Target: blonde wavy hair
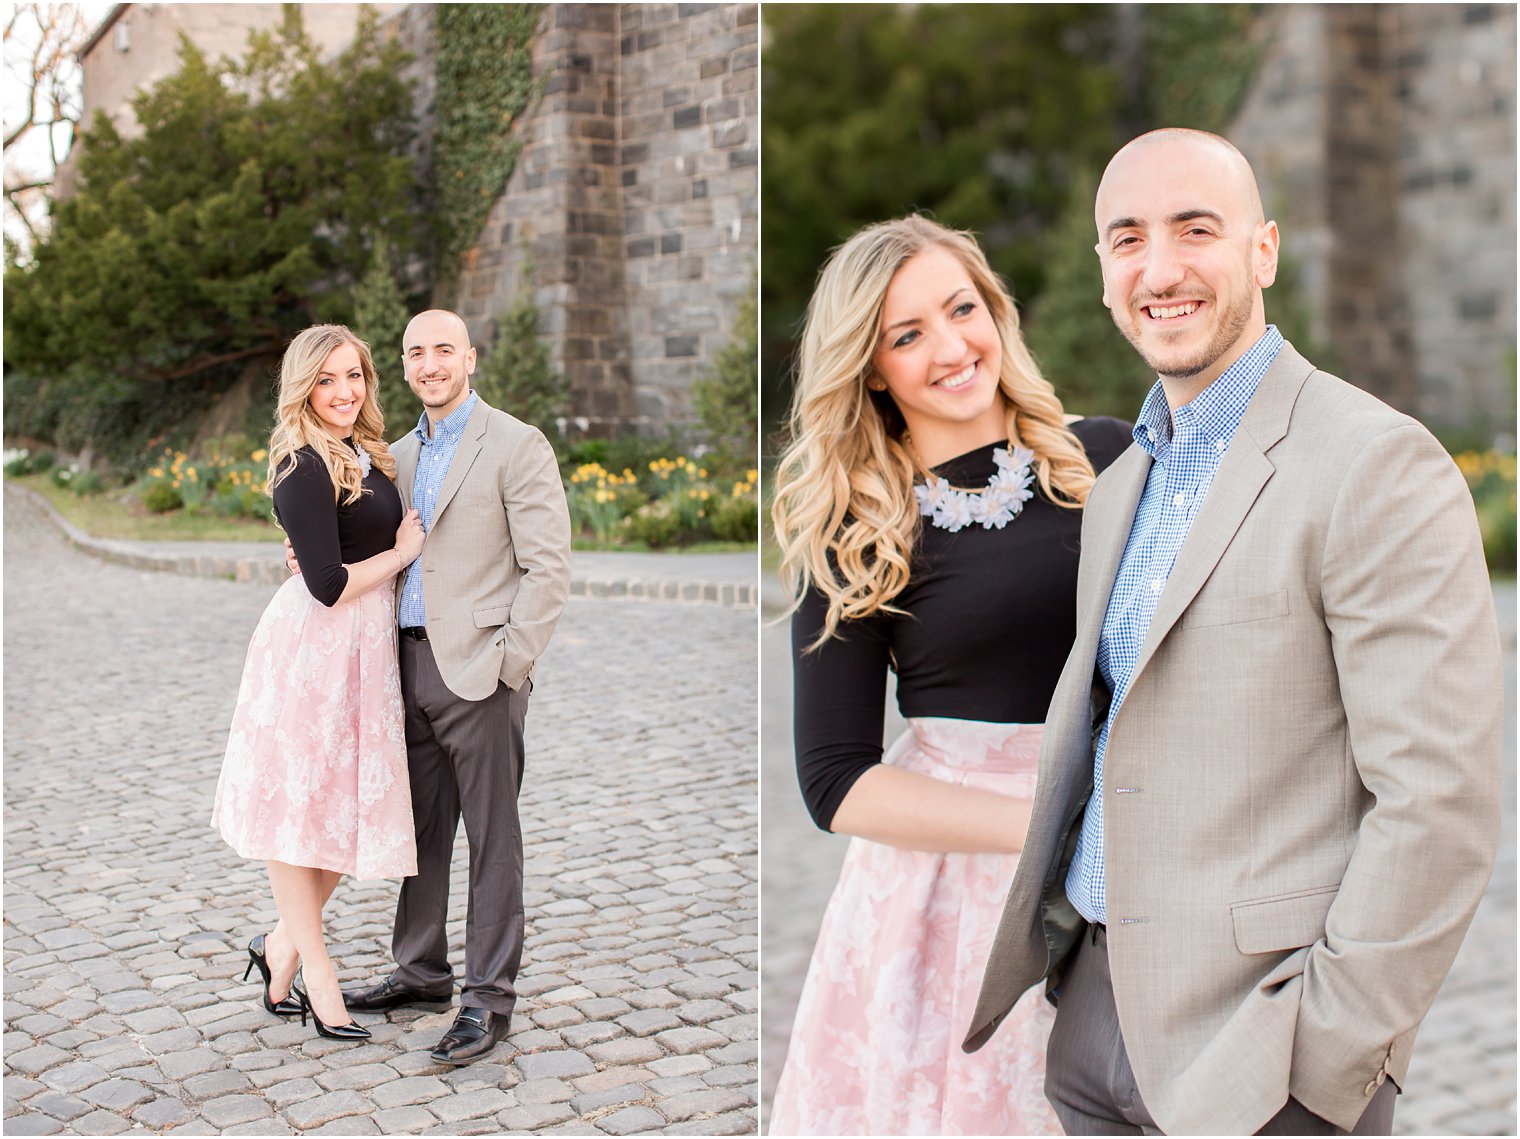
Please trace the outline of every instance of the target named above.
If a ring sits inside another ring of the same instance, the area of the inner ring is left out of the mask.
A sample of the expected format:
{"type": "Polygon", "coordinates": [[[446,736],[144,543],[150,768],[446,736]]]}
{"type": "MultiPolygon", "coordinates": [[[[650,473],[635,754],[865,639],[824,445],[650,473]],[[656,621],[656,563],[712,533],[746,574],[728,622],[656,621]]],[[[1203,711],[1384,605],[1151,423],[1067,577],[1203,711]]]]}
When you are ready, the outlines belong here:
{"type": "Polygon", "coordinates": [[[311,446],[324,463],[334,486],[335,503],[352,504],[368,492],[362,485],[363,474],[358,457],[317,415],[309,402],[324,362],[335,349],[347,343],[356,347],[365,384],[365,396],[353,429],[353,438],[370,455],[373,465],[394,481],[397,466],[383,438],[383,414],[378,397],[378,382],[368,345],[343,325],[327,324],[308,327],[293,338],[282,359],[275,425],[269,445],[268,485],[271,492],[294,468],[293,457],[303,446],[311,446]]]}
{"type": "Polygon", "coordinates": [[[1023,342],[1015,303],[972,236],[915,215],[869,226],[835,249],[823,267],[806,314],[789,420],[789,438],[776,471],[772,519],[782,556],[780,570],[795,609],[811,586],[820,590],[829,601],[824,627],[812,650],[837,633],[841,621],[863,618],[880,610],[901,613],[891,602],[908,584],[912,552],[922,526],[912,484],[926,473],[910,448],[904,421],[889,393],[867,390],[886,292],[899,267],[931,245],[949,250],[966,269],[997,327],[1002,347],[999,386],[1006,403],[1009,444],[1032,450],[1038,486],[1050,501],[1065,508],[1081,508],[1094,481],[1094,471],[1079,441],[1066,425],[1062,405],[1023,342]]]}

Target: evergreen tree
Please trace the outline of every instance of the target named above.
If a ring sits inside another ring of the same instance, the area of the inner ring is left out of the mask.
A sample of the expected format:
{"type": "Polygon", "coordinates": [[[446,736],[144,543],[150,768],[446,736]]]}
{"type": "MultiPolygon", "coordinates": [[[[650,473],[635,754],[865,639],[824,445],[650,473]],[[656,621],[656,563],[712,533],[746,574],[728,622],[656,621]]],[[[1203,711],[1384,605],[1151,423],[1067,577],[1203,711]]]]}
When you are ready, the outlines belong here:
{"type": "Polygon", "coordinates": [[[212,62],[183,38],[178,71],[132,100],[142,134],[127,139],[100,113],[82,138],[77,192],[54,206],[52,232],[27,265],[6,267],[6,365],[48,378],[67,374],[78,385],[97,386],[114,374],[136,384],[225,375],[223,365],[280,352],[294,332],[314,322],[352,318],[351,290],[367,264],[374,235],[387,233],[402,250],[412,249],[413,168],[404,148],[411,134],[410,92],[397,73],[405,53],[380,35],[374,14],[364,9],[353,42],[335,59],[325,59],[303,29],[298,5],[288,5],[280,28],[252,34],[245,58],[212,62]]]}
{"type": "Polygon", "coordinates": [[[715,356],[709,369],[694,385],[693,394],[696,409],[711,442],[718,449],[747,465],[753,463],[757,445],[758,413],[758,346],[755,298],[752,290],[741,303],[736,314],[733,337],[715,356]]]}
{"type": "Polygon", "coordinates": [[[571,410],[571,399],[563,378],[553,367],[547,345],[538,336],[539,311],[524,291],[509,312],[498,318],[496,335],[491,346],[478,346],[479,361],[472,384],[486,402],[538,428],[558,447],[563,438],[560,422],[571,410]]]}
{"type": "Polygon", "coordinates": [[[1116,327],[1102,301],[1102,273],[1095,248],[1096,234],[1093,212],[1097,176],[1091,173],[1078,177],[1060,221],[1051,230],[1044,245],[1047,273],[1046,288],[1028,310],[1024,336],[1045,377],[1053,384],[1068,412],[1085,415],[1112,415],[1132,421],[1154,377],[1116,327]]]}
{"type": "Polygon", "coordinates": [[[975,230],[992,264],[1025,298],[1037,295],[1044,283],[1043,235],[1061,214],[1072,174],[1104,159],[1114,146],[1119,74],[1110,57],[1112,9],[1099,5],[958,5],[774,5],[763,8],[767,37],[763,60],[762,195],[767,223],[760,304],[768,395],[798,328],[818,270],[829,250],[864,225],[923,210],[947,225],[975,230]]]}
{"type": "Polygon", "coordinates": [[[402,434],[421,414],[419,406],[406,381],[402,361],[403,335],[412,313],[392,271],[389,241],[382,235],[376,239],[368,269],[354,290],[353,332],[369,344],[379,383],[379,394],[389,437],[394,438],[402,434]]]}

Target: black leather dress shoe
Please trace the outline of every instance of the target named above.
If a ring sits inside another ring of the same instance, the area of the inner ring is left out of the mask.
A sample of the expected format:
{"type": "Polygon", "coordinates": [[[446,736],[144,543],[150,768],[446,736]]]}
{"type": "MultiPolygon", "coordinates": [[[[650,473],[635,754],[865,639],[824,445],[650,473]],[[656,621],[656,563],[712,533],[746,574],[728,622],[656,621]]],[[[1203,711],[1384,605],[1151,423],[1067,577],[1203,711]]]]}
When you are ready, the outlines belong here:
{"type": "Polygon", "coordinates": [[[510,1015],[495,1012],[482,1007],[462,1007],[453,1025],[430,1055],[435,1062],[458,1065],[470,1063],[490,1053],[498,1042],[506,1036],[510,1022],[510,1015]]]}
{"type": "Polygon", "coordinates": [[[347,1008],[352,1011],[380,1011],[409,1005],[446,1006],[452,1002],[452,991],[436,996],[428,994],[396,982],[393,977],[388,977],[379,984],[364,988],[341,990],[347,1008]]]}

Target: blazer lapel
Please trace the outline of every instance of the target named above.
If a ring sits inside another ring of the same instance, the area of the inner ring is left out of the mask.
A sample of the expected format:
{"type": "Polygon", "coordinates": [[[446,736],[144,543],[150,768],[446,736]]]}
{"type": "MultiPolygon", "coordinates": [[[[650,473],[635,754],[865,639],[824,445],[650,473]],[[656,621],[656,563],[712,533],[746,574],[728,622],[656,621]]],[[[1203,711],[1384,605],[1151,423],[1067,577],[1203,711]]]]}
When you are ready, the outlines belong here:
{"type": "MultiPolygon", "coordinates": [[[[1086,764],[1070,762],[1067,751],[1082,751],[1090,739],[1092,691],[1098,645],[1112,587],[1152,459],[1141,447],[1131,446],[1100,476],[1084,510],[1078,578],[1076,638],[1052,699],[1047,724],[1059,725],[1058,732],[1047,736],[1047,746],[1063,729],[1073,731],[1071,748],[1050,745],[1042,749],[1037,796],[1054,794],[1057,801],[1066,802],[1069,781],[1081,782],[1091,776],[1091,752],[1086,753],[1086,764]]],[[[1062,824],[1051,815],[1048,820],[1054,827],[1062,824]]]]}
{"type": "Polygon", "coordinates": [[[409,433],[392,446],[391,452],[397,463],[397,475],[396,484],[404,510],[412,509],[411,498],[419,451],[419,444],[414,434],[409,433]]]}
{"type": "Polygon", "coordinates": [[[1314,368],[1286,342],[1261,380],[1178,555],[1136,660],[1131,688],[1164,638],[1210,576],[1276,468],[1266,454],[1285,436],[1296,397],[1314,368]]]}
{"type": "Polygon", "coordinates": [[[1079,577],[1077,625],[1075,645],[1094,656],[1122,555],[1128,540],[1135,513],[1151,467],[1151,457],[1138,445],[1132,445],[1101,475],[1093,490],[1100,491],[1097,502],[1090,496],[1084,519],[1079,577]]]}
{"type": "Polygon", "coordinates": [[[439,518],[463,482],[471,466],[482,450],[483,444],[482,440],[487,428],[489,408],[483,400],[479,400],[466,425],[457,448],[449,465],[449,471],[437,502],[433,509],[433,525],[436,526],[439,518]]]}

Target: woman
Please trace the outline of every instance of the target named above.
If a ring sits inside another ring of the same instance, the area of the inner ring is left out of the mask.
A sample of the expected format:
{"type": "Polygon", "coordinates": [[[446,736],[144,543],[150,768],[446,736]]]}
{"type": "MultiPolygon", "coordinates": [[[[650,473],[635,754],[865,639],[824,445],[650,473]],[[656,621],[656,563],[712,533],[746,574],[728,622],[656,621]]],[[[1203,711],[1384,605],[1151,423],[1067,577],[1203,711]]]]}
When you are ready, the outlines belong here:
{"type": "Polygon", "coordinates": [[[1080,510],[1095,474],[1131,442],[1128,427],[1111,418],[1068,422],[1022,341],[1013,304],[972,238],[919,216],[868,227],[832,253],[809,305],[791,419],[792,440],[778,467],[773,513],[785,577],[797,600],[793,620],[796,752],[802,792],[819,827],[855,836],[825,916],[802,996],[770,1123],[773,1134],[1059,1134],[1043,1092],[1043,1057],[1051,1015],[1041,993],[1029,993],[986,1047],[970,1057],[959,1048],[1029,817],[1044,714],[1072,640],[1080,510]],[[884,689],[890,667],[910,730],[882,756],[884,689]]]}
{"type": "Polygon", "coordinates": [[[322,909],[343,873],[365,878],[400,877],[417,873],[396,647],[393,578],[421,553],[423,532],[415,510],[404,513],[393,479],[397,467],[383,440],[377,382],[368,347],[343,326],[319,324],[296,335],[283,357],[276,425],[269,447],[270,483],[276,517],[287,533],[304,572],[284,583],[262,616],[249,649],[217,794],[212,823],[242,857],[266,860],[279,923],[250,942],[247,972],[257,967],[264,981],[263,1004],[276,1015],[313,1015],[320,1035],[347,1040],[370,1036],[347,1013],[323,938],[322,909]]]}

